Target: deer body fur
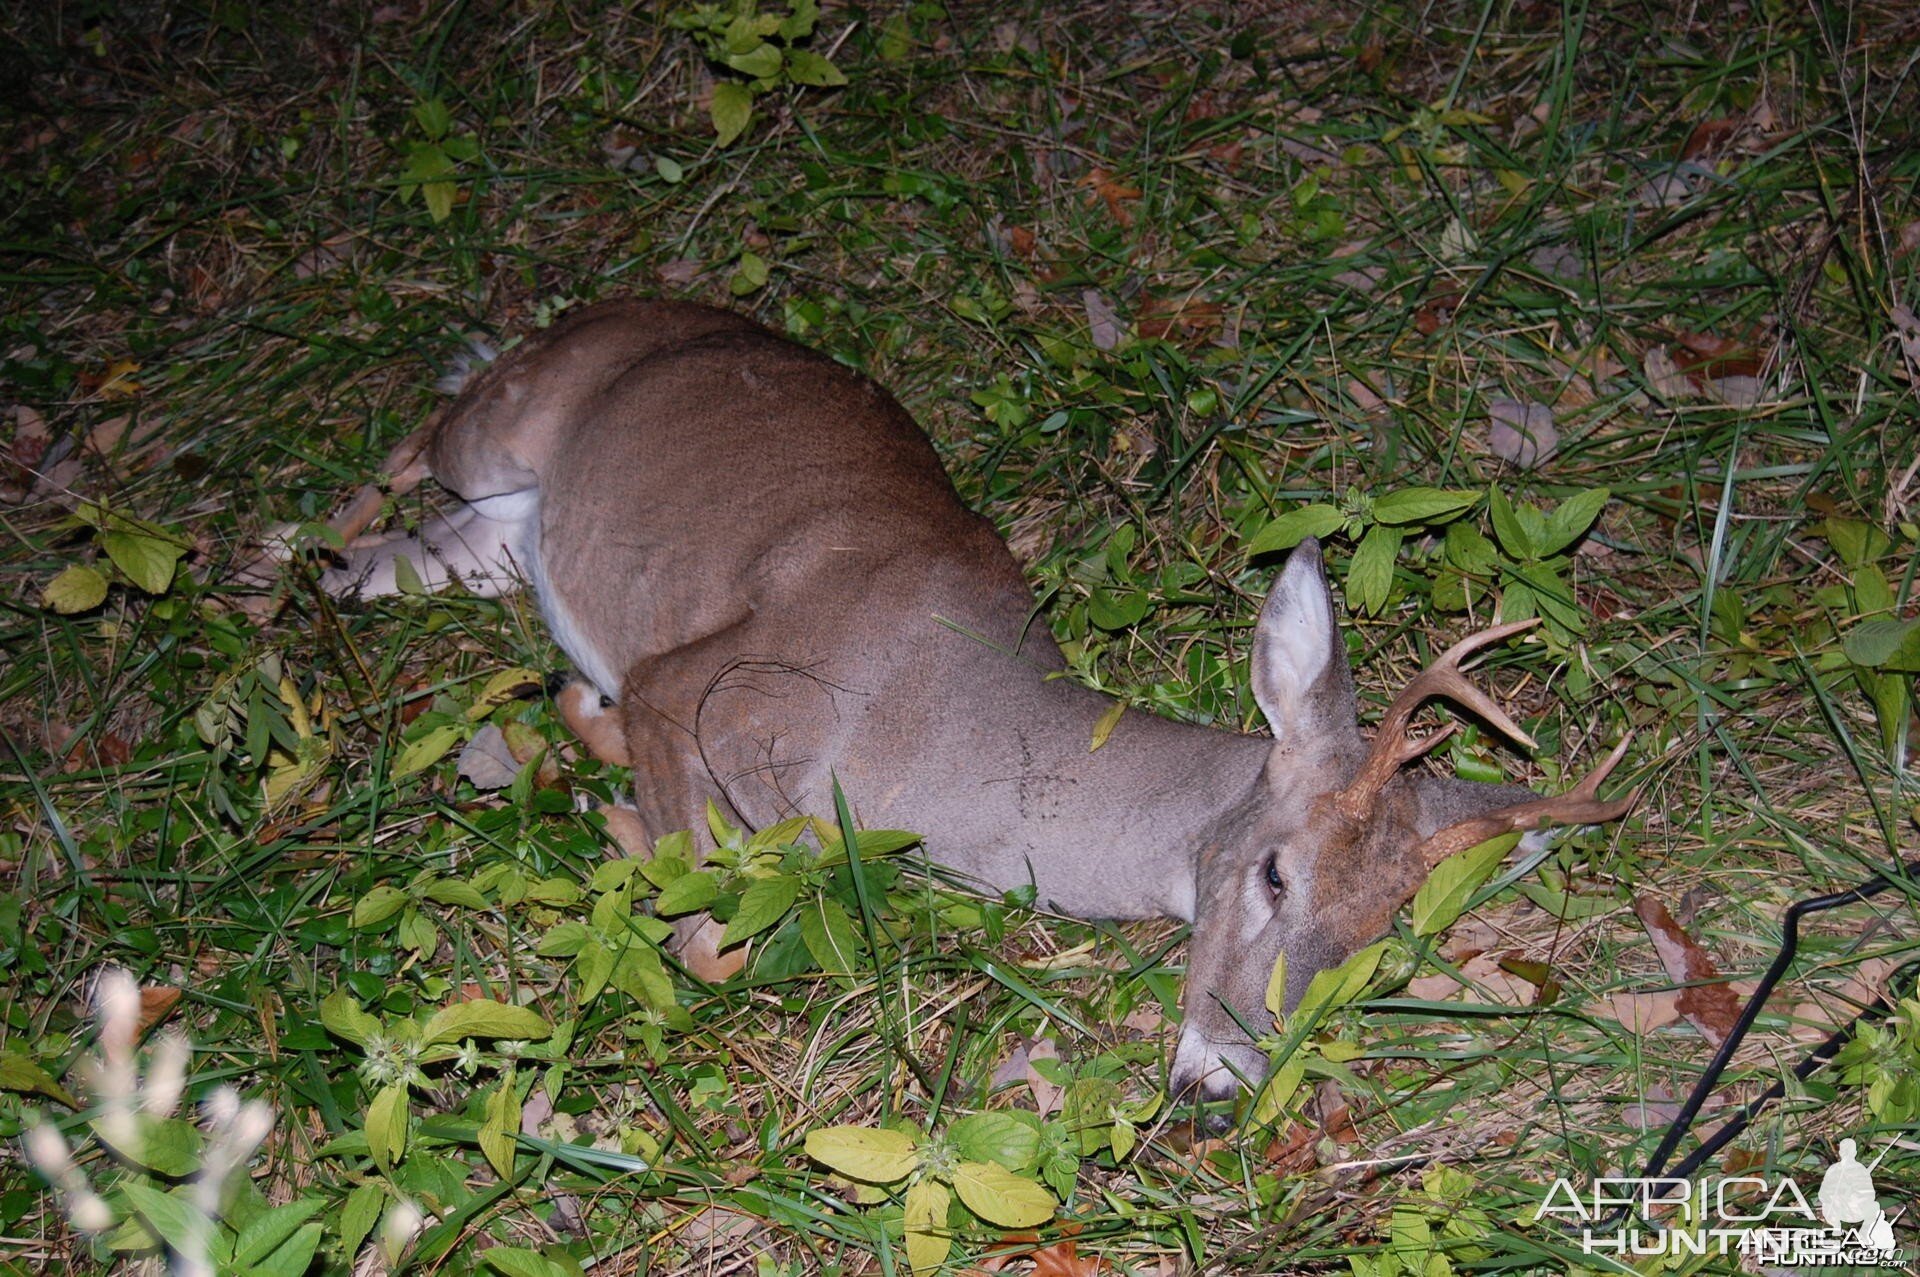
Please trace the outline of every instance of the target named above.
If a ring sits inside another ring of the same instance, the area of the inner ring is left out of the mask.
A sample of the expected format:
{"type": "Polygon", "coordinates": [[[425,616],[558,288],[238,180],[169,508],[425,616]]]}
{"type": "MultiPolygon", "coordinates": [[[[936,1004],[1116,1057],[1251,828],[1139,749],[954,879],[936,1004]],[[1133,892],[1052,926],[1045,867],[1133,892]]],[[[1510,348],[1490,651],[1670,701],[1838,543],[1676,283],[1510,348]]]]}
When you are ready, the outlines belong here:
{"type": "Polygon", "coordinates": [[[635,774],[637,812],[654,837],[693,824],[710,796],[751,826],[829,807],[829,774],[838,775],[862,823],[925,832],[931,858],[998,891],[1033,884],[1041,906],[1088,919],[1172,916],[1195,924],[1173,1086],[1220,1097],[1266,1063],[1242,1025],[1264,1029],[1263,993],[1277,954],[1289,956],[1289,992],[1381,933],[1424,876],[1423,841],[1474,820],[1503,828],[1567,817],[1521,789],[1385,771],[1358,813],[1335,800],[1370,764],[1317,546],[1295,551],[1271,592],[1252,642],[1255,695],[1275,735],[1271,740],[1128,712],[1099,750],[1089,748],[1109,701],[1068,681],[1017,563],[990,523],[961,504],[925,435],[889,395],[863,376],[726,312],[684,302],[628,301],[591,306],[521,344],[480,375],[448,410],[426,456],[434,477],[468,504],[415,535],[361,542],[324,582],[334,592],[390,593],[403,556],[429,586],[457,576],[486,594],[530,581],[559,644],[614,711],[635,774]]]}

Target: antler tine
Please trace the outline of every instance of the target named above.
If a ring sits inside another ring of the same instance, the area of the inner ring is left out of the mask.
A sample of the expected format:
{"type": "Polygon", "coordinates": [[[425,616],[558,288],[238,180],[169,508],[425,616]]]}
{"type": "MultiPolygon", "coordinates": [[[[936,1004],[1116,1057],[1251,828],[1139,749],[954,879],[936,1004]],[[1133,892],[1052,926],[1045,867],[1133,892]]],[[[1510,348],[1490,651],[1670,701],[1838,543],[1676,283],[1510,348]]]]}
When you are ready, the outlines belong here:
{"type": "Polygon", "coordinates": [[[1598,787],[1623,759],[1633,737],[1630,731],[1601,763],[1572,788],[1559,795],[1533,800],[1445,827],[1422,842],[1416,852],[1430,869],[1446,858],[1499,835],[1516,830],[1532,830],[1555,824],[1599,824],[1619,819],[1634,807],[1641,793],[1637,787],[1622,798],[1606,800],[1599,797],[1598,787]]]}
{"type": "Polygon", "coordinates": [[[1465,659],[1482,649],[1539,624],[1536,618],[1491,627],[1456,643],[1410,681],[1384,713],[1368,754],[1349,786],[1339,794],[1339,806],[1352,819],[1362,819],[1369,812],[1382,789],[1401,767],[1434,748],[1456,730],[1453,725],[1417,740],[1408,737],[1409,724],[1420,706],[1432,698],[1443,697],[1469,708],[1507,736],[1531,749],[1536,744],[1492,699],[1473,684],[1459,668],[1465,659]]]}

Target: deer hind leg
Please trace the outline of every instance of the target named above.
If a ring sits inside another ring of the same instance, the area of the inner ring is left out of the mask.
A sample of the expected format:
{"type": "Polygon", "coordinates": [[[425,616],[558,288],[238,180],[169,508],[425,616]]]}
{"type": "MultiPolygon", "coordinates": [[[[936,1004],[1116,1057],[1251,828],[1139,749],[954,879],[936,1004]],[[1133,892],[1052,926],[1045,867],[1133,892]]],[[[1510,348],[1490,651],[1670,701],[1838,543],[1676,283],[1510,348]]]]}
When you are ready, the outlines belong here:
{"type": "Polygon", "coordinates": [[[348,544],[342,565],[323,572],[320,585],[334,596],[380,597],[399,593],[399,562],[405,559],[426,591],[438,590],[456,579],[481,598],[509,594],[538,569],[534,559],[539,502],[537,489],[530,488],[473,500],[424,524],[416,534],[392,533],[360,539],[348,544]]]}

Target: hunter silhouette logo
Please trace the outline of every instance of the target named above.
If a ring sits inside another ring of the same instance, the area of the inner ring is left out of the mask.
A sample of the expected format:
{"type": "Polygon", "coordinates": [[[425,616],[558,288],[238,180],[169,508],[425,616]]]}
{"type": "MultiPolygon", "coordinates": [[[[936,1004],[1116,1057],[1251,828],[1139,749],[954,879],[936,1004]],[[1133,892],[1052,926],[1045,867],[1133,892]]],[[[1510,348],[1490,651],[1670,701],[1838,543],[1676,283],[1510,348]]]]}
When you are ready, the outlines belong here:
{"type": "Polygon", "coordinates": [[[1818,1194],[1821,1217],[1831,1228],[1838,1230],[1854,1229],[1865,1249],[1891,1253],[1896,1249],[1891,1220],[1878,1202],[1871,1171],[1877,1167],[1879,1159],[1871,1166],[1863,1166],[1857,1159],[1857,1142],[1849,1138],[1842,1140],[1839,1147],[1840,1157],[1824,1174],[1818,1194]]]}
{"type": "Polygon", "coordinates": [[[1876,1193],[1873,1176],[1885,1151],[1870,1164],[1860,1162],[1856,1140],[1842,1139],[1837,1158],[1825,1170],[1816,1195],[1818,1214],[1793,1176],[1741,1175],[1690,1180],[1674,1177],[1599,1177],[1584,1196],[1565,1178],[1555,1180],[1533,1217],[1578,1229],[1584,1252],[1622,1257],[1738,1255],[1775,1267],[1898,1267],[1903,1259],[1892,1227],[1906,1207],[1889,1214],[1876,1193]]]}

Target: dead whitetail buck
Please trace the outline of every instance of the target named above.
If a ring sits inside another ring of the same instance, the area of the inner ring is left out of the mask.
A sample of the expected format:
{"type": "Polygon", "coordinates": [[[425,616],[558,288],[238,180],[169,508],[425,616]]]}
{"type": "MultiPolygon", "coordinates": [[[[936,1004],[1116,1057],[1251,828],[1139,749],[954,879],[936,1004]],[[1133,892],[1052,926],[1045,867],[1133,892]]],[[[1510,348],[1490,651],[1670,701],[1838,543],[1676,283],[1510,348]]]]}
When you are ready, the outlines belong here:
{"type": "Polygon", "coordinates": [[[997,891],[1032,884],[1043,907],[1086,918],[1176,917],[1193,923],[1184,1022],[1171,1084],[1220,1098],[1266,1065],[1243,1025],[1265,1029],[1264,988],[1284,952],[1290,1005],[1311,977],[1383,933],[1438,859],[1507,831],[1617,819],[1632,800],[1602,800],[1596,789],[1623,750],[1566,795],[1539,799],[1523,788],[1442,779],[1406,767],[1447,734],[1408,735],[1420,704],[1444,696],[1529,746],[1518,726],[1460,674],[1462,658],[1525,627],[1503,625],[1460,643],[1411,683],[1366,742],[1316,543],[1294,550],[1265,603],[1252,641],[1252,686],[1273,740],[1127,713],[1097,751],[1089,748],[1110,701],[1059,677],[1063,656],[1032,624],[1033,598],[1014,557],[987,521],[963,507],[926,438],[890,395],[864,377],[732,314],[698,305],[627,300],[584,309],[512,350],[478,377],[447,410],[424,456],[433,476],[467,503],[414,535],[359,541],[323,582],[332,593],[392,593],[402,557],[430,589],[455,577],[484,595],[531,582],[556,639],[596,695],[572,704],[590,720],[609,701],[636,780],[636,810],[652,837],[690,825],[712,795],[750,826],[829,806],[830,773],[838,776],[863,823],[924,831],[932,858],[997,891]]]}

